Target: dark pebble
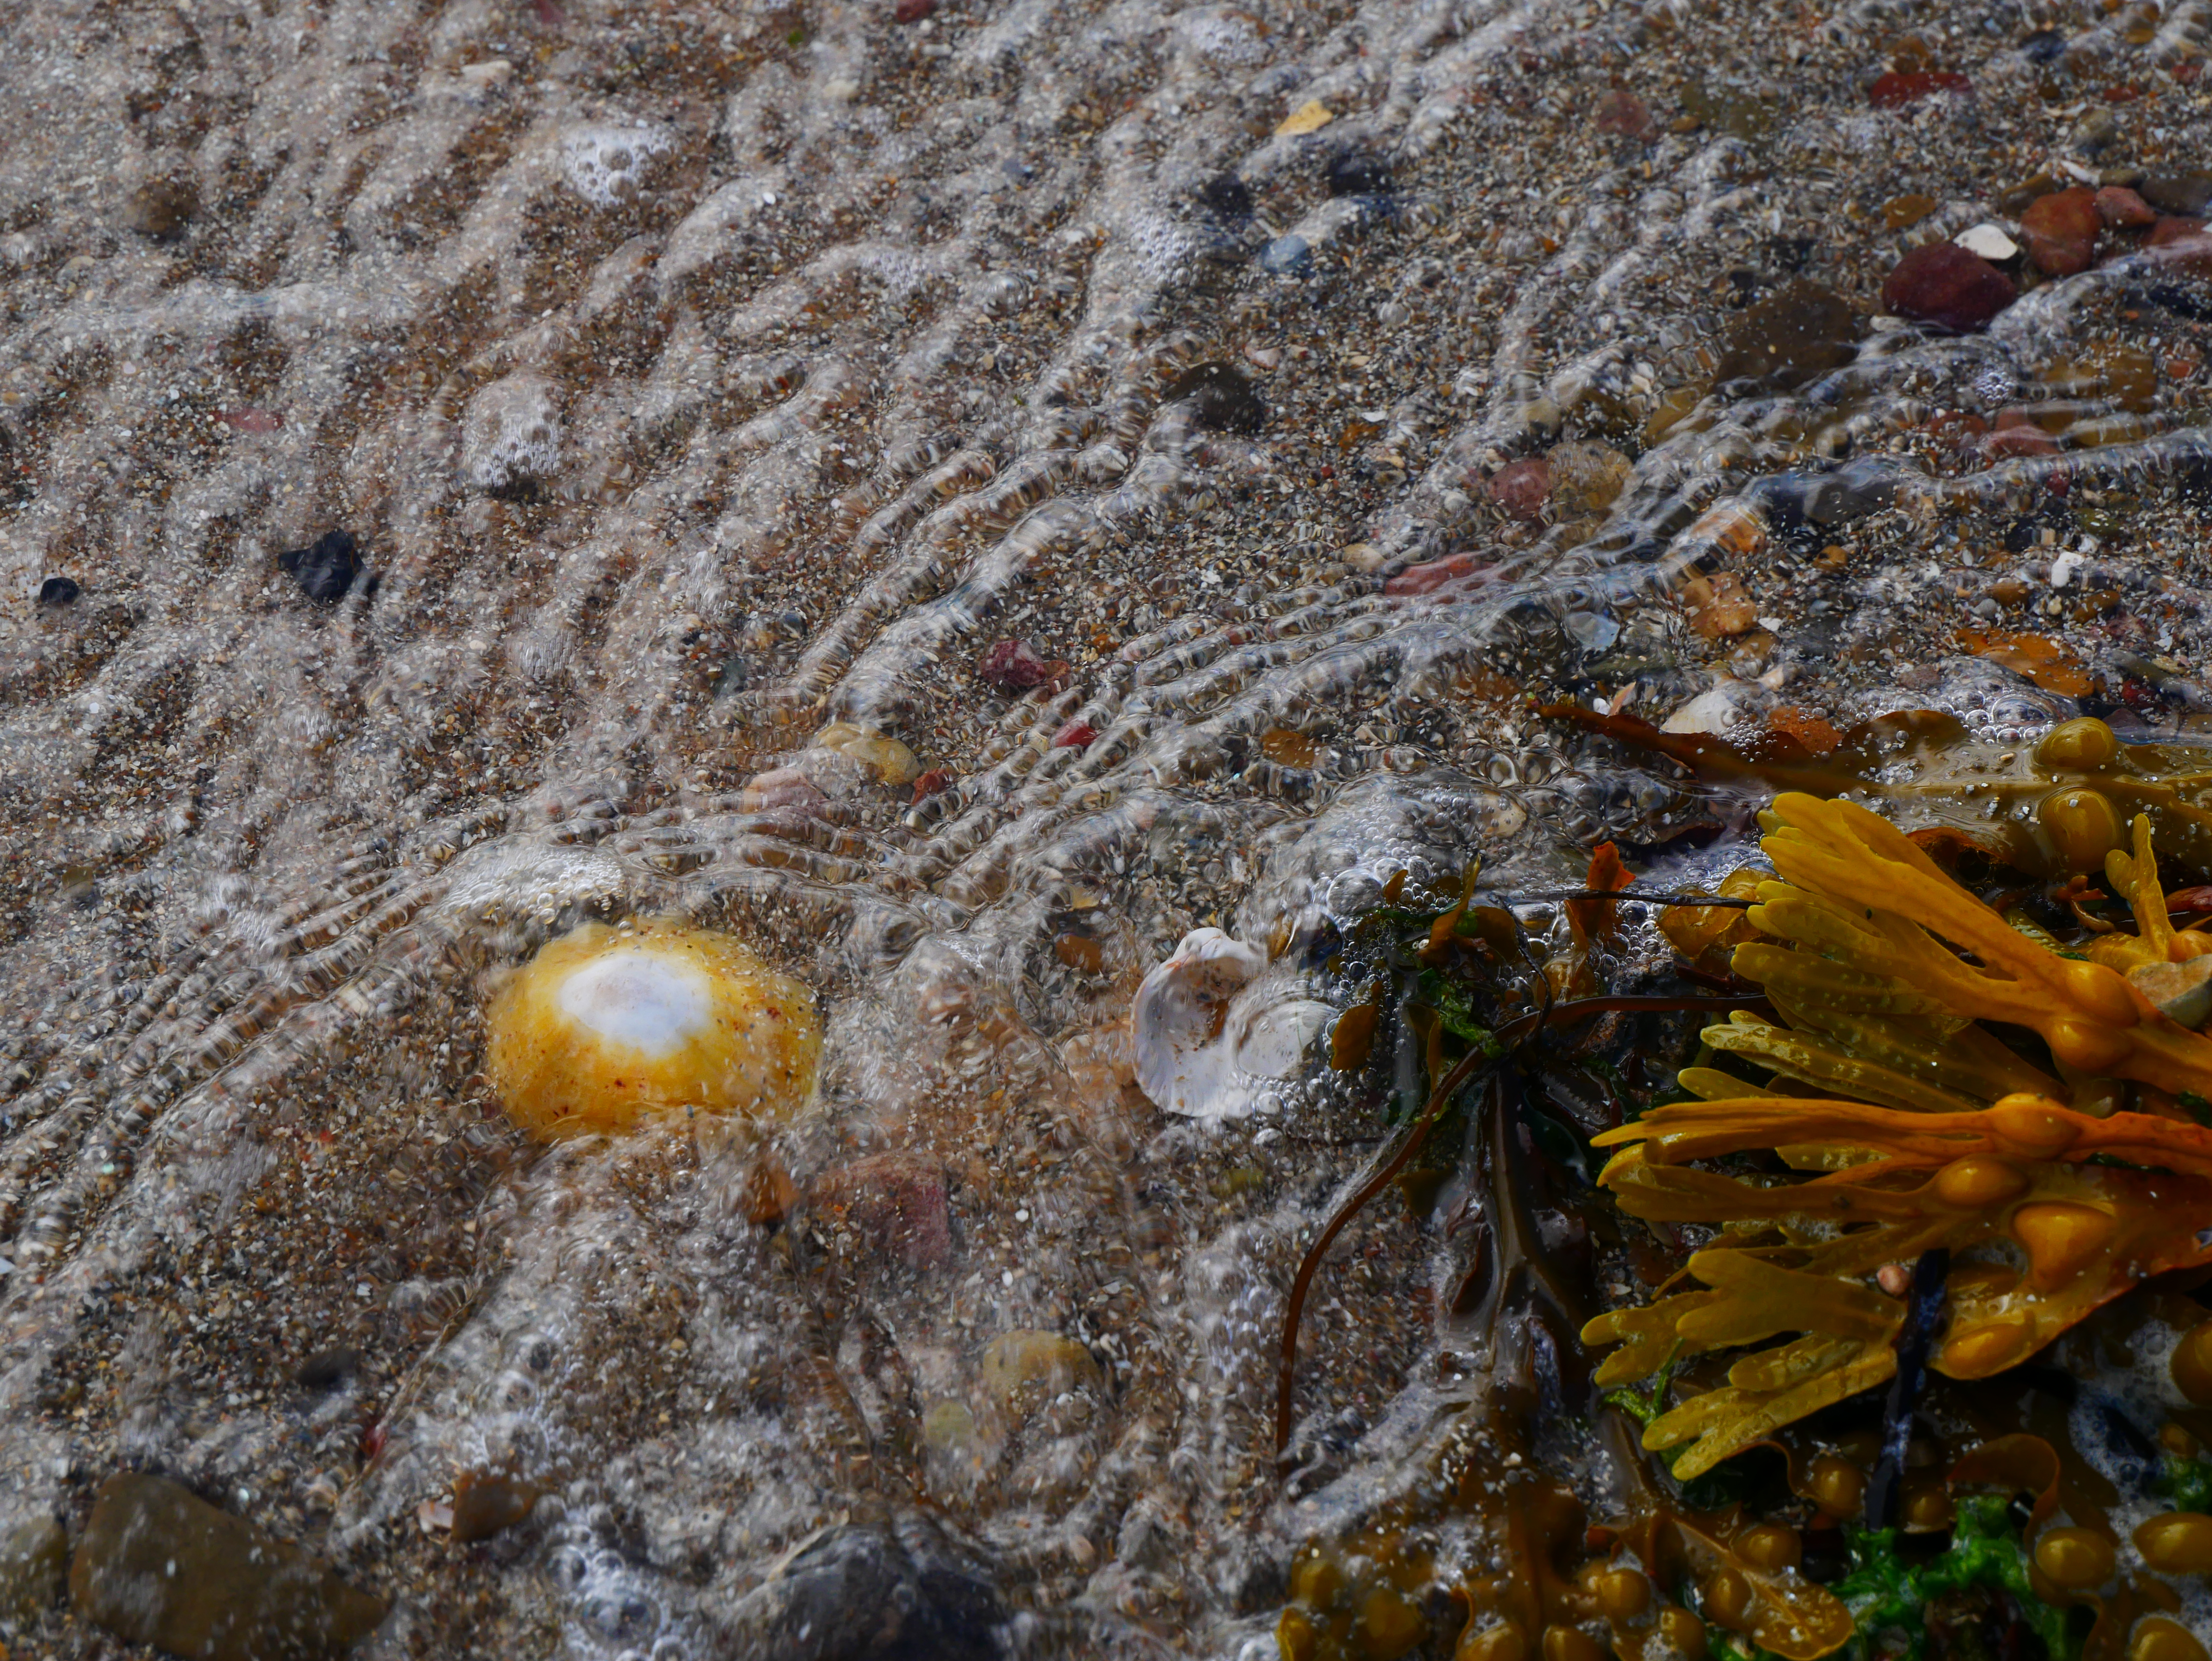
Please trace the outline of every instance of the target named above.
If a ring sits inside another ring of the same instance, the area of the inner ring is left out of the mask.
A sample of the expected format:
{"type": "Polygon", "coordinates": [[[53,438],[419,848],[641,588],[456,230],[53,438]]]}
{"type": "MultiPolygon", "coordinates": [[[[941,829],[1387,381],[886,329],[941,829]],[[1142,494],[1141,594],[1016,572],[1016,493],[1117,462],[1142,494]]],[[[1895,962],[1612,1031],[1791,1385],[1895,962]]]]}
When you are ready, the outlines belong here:
{"type": "Polygon", "coordinates": [[[918,1517],[901,1519],[894,1531],[845,1524],[830,1528],[804,1546],[771,1579],[735,1602],[717,1653],[774,1657],[779,1661],[890,1661],[897,1657],[928,1657],[933,1661],[981,1661],[1000,1652],[994,1634],[1005,1617],[994,1591],[976,1561],[934,1524],[918,1517]]]}
{"type": "Polygon", "coordinates": [[[1200,427],[1248,434],[1259,432],[1265,424],[1267,412],[1246,377],[1231,364],[1210,361],[1194,366],[1178,377],[1164,392],[1164,402],[1191,401],[1193,419],[1200,427]]]}
{"type": "Polygon", "coordinates": [[[1037,688],[1066,672],[1068,666],[1064,661],[1047,661],[1024,640],[1010,639],[999,641],[987,649],[978,665],[977,675],[995,690],[1010,697],[1037,688]]]}
{"type": "Polygon", "coordinates": [[[2097,207],[2097,192],[2088,186],[2078,186],[2040,196],[2029,204],[2021,219],[2021,240],[2040,271],[2055,277],[2071,277],[2087,270],[2094,260],[2096,240],[2104,222],[2097,207]]]}
{"type": "Polygon", "coordinates": [[[1923,70],[1891,71],[1881,76],[1869,87],[1869,101],[1876,108],[1893,109],[1905,107],[1938,95],[1971,96],[1973,88],[1968,76],[1954,71],[1923,70]]]}
{"type": "Polygon", "coordinates": [[[930,17],[936,9],[937,0],[897,0],[893,10],[893,19],[896,23],[902,25],[914,24],[930,17]]]}
{"type": "Polygon", "coordinates": [[[1380,195],[1389,192],[1393,181],[1389,162],[1373,154],[1355,149],[1343,149],[1331,155],[1325,170],[1326,185],[1332,197],[1380,195]]]}
{"type": "Polygon", "coordinates": [[[46,605],[58,606],[70,605],[80,598],[81,587],[72,579],[65,575],[54,575],[43,580],[39,594],[39,603],[46,605]]]}
{"type": "Polygon", "coordinates": [[[1753,390],[1786,392],[1853,361],[1860,324],[1850,304],[1831,289],[1799,279],[1747,307],[1728,331],[1714,378],[1719,386],[1747,382],[1753,390]]]}
{"type": "Polygon", "coordinates": [[[63,1593],[68,1556],[66,1536],[61,1525],[48,1515],[23,1516],[0,1529],[0,1623],[33,1622],[58,1602],[63,1593]]]}
{"type": "Polygon", "coordinates": [[[951,782],[951,775],[945,770],[932,769],[922,773],[915,781],[912,800],[917,803],[949,788],[951,782]]]}
{"type": "Polygon", "coordinates": [[[362,1359],[358,1351],[346,1347],[332,1347],[316,1352],[301,1363],[294,1374],[295,1382],[301,1387],[313,1390],[326,1390],[339,1384],[358,1370],[362,1359]]]}
{"type": "Polygon", "coordinates": [[[2142,180],[2137,191],[2146,203],[2164,214],[2189,217],[2203,217],[2212,203],[2212,172],[2196,172],[2185,174],[2154,176],[2142,180]]]}
{"type": "Polygon", "coordinates": [[[125,199],[121,219],[125,228],[166,244],[179,240],[198,205],[195,191],[188,183],[162,180],[150,182],[139,187],[125,199]]]}
{"type": "Polygon", "coordinates": [[[2160,262],[2197,276],[2212,275],[2212,233],[2208,233],[2206,222],[2200,218],[2170,216],[2160,219],[2144,244],[2146,248],[2159,251],[2160,262]]]}
{"type": "Polygon", "coordinates": [[[69,1573],[71,1604],[77,1617],[125,1639],[200,1661],[266,1661],[266,1658],[337,1657],[373,1631],[384,1619],[386,1603],[346,1583],[295,1544],[206,1503],[185,1488],[157,1476],[126,1472],[108,1477],[99,1490],[69,1573]]]}
{"type": "Polygon", "coordinates": [[[362,569],[356,539],[350,532],[333,530],[307,548],[286,551],[277,556],[280,567],[291,575],[312,599],[325,603],[336,601],[347,593],[362,569]]]}
{"type": "Polygon", "coordinates": [[[2032,63],[2047,65],[2057,60],[2065,52],[2065,38],[2057,30],[2042,29],[2031,33],[2021,41],[2021,51],[2032,63]]]}
{"type": "Polygon", "coordinates": [[[861,1157],[817,1178],[811,1196],[817,1208],[854,1229],[874,1261],[896,1260],[916,1272],[939,1268],[951,1260],[953,1248],[945,1177],[941,1166],[927,1155],[914,1153],[890,1153],[861,1157]]]}
{"type": "Polygon", "coordinates": [[[1304,238],[1295,234],[1287,234],[1270,240],[1261,251],[1258,259],[1261,269],[1271,275],[1287,276],[1303,276],[1311,269],[1310,248],[1304,238]]]}
{"type": "Polygon", "coordinates": [[[1213,213],[1226,220],[1241,221],[1249,217],[1253,210],[1253,202],[1249,188],[1238,174],[1231,172],[1218,174],[1209,179],[1199,189],[1199,199],[1213,213]]]}
{"type": "Polygon", "coordinates": [[[1956,244],[1946,241],[1924,245],[1909,252],[1890,274],[1882,289],[1883,304],[1891,312],[1955,332],[1969,332],[1984,327],[2018,296],[2013,283],[1987,261],[1956,244]]]}
{"type": "Polygon", "coordinates": [[[523,1521],[530,1513],[544,1490],[533,1485],[505,1476],[465,1472],[455,1482],[452,1510],[451,1536],[458,1543],[472,1543],[492,1536],[523,1521]]]}

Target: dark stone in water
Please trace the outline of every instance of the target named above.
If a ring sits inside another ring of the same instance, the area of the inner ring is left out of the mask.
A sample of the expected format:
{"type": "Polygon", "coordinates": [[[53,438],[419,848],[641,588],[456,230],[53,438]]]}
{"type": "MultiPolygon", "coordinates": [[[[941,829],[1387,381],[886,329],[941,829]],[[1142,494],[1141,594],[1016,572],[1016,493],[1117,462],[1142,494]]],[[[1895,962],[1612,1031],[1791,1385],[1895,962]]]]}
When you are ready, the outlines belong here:
{"type": "Polygon", "coordinates": [[[37,1619],[58,1602],[63,1591],[68,1556],[66,1537],[61,1525],[50,1516],[34,1515],[18,1518],[0,1530],[0,1622],[27,1622],[37,1619]]]}
{"type": "Polygon", "coordinates": [[[458,1543],[471,1543],[490,1537],[526,1519],[544,1491],[536,1486],[508,1476],[465,1472],[456,1480],[452,1509],[451,1537],[458,1543]]]}
{"type": "Polygon", "coordinates": [[[2096,240],[2103,222],[2096,204],[2096,192],[2085,186],[2048,193],[2035,199],[2024,212],[2020,222],[2021,239],[2038,268],[2051,277],[2072,277],[2087,269],[2094,259],[2096,240]]]}
{"type": "Polygon", "coordinates": [[[306,1389],[324,1390],[337,1384],[358,1370],[362,1358],[357,1351],[349,1348],[333,1347],[316,1352],[301,1363],[294,1374],[295,1382],[306,1389]]]}
{"type": "Polygon", "coordinates": [[[2050,64],[2063,55],[2066,42],[2063,35],[2055,29],[2042,29],[2031,33],[2021,43],[2021,51],[2031,62],[2039,64],[2050,64]]]}
{"type": "Polygon", "coordinates": [[[2188,217],[2203,217],[2212,203],[2212,172],[2200,171],[2185,174],[2153,176],[2142,181],[2137,192],[2147,204],[2166,214],[2188,217]]]}
{"type": "Polygon", "coordinates": [[[1913,248],[1895,267],[1883,286],[1884,307],[1899,314],[1960,333],[1978,330],[2014,301],[2018,294],[2011,281],[1986,260],[1954,243],[1940,241],[1913,248]]]}
{"type": "Polygon", "coordinates": [[[1191,400],[1193,419],[1202,428],[1249,434],[1259,432],[1267,419],[1266,409],[1244,376],[1231,364],[1210,361],[1187,370],[1166,390],[1164,401],[1170,403],[1186,399],[1191,400]]]}
{"type": "Polygon", "coordinates": [[[1747,383],[1751,391],[1786,392],[1848,363],[1856,356],[1859,323],[1856,312],[1842,296],[1816,283],[1799,279],[1747,307],[1729,329],[1715,374],[1717,386],[1747,383]]]}
{"type": "Polygon", "coordinates": [[[1390,191],[1393,177],[1388,162],[1382,158],[1361,150],[1344,149],[1331,155],[1324,174],[1328,188],[1333,197],[1380,195],[1390,191]]]}
{"type": "Polygon", "coordinates": [[[1239,175],[1231,172],[1219,174],[1207,180],[1199,190],[1199,198],[1210,210],[1224,219],[1240,221],[1249,217],[1254,208],[1249,188],[1239,175]]]}
{"type": "Polygon", "coordinates": [[[40,589],[39,601],[41,605],[58,606],[73,603],[81,594],[80,586],[72,579],[65,575],[53,575],[44,580],[40,589]]]}
{"type": "Polygon", "coordinates": [[[981,1661],[997,1653],[992,1634],[1003,1618],[995,1591],[976,1565],[934,1525],[914,1518],[891,1531],[849,1524],[830,1529],[799,1552],[775,1577],[740,1599],[732,1612],[724,1653],[769,1656],[786,1661],[981,1661]]]}
{"type": "Polygon", "coordinates": [[[363,568],[358,557],[356,538],[344,530],[328,532],[308,548],[286,551],[277,556],[280,567],[294,576],[308,597],[319,602],[331,603],[344,596],[363,568]]]}
{"type": "Polygon", "coordinates": [[[191,184],[161,179],[142,186],[125,200],[122,214],[124,227],[160,243],[173,242],[182,239],[186,223],[198,209],[197,196],[191,184]]]}
{"type": "Polygon", "coordinates": [[[70,1597],[76,1615],[127,1640],[205,1661],[297,1661],[339,1655],[371,1633],[384,1619],[386,1603],[346,1583],[295,1544],[208,1504],[182,1487],[157,1476],[125,1472],[102,1483],[70,1570],[70,1597]]]}

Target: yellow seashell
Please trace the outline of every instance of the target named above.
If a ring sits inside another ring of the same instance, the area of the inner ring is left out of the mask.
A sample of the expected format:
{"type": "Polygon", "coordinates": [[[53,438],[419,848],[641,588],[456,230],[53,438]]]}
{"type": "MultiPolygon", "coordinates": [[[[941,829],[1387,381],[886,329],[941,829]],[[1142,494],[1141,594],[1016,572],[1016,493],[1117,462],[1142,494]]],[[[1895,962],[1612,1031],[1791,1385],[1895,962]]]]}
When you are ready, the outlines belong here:
{"type": "Polygon", "coordinates": [[[768,968],[736,939],[672,922],[647,920],[616,928],[587,923],[546,946],[498,995],[489,1009],[486,1072],[507,1115],[532,1135],[547,1140],[625,1132],[684,1110],[769,1121],[787,1120],[811,1099],[821,1046],[821,1027],[811,990],[801,983],[768,968]]]}

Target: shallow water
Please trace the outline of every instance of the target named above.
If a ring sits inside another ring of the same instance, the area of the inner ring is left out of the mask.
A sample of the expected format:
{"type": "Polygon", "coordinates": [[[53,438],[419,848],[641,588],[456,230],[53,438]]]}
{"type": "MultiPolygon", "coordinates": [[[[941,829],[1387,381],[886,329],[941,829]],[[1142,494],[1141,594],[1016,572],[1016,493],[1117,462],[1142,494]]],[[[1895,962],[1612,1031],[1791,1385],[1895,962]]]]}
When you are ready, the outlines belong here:
{"type": "MultiPolygon", "coordinates": [[[[1605,836],[1649,849],[1714,809],[1671,774],[1532,715],[1530,694],[1734,722],[1944,706],[2007,742],[2087,706],[2169,733],[2203,714],[2208,285],[2144,253],[2033,289],[1984,333],[1947,338],[1876,315],[1856,356],[1793,387],[1697,399],[1757,297],[1817,281],[1869,315],[1902,247],[1976,224],[2039,167],[2179,174],[2206,166],[2202,7],[1772,8],[947,3],[914,25],[871,5],[46,5],[11,28],[0,161],[0,898],[1,1476],[12,1506],[77,1518],[114,1468],[157,1469],[324,1551],[397,1604],[374,1654],[844,1654],[770,1596],[787,1553],[835,1525],[902,1541],[951,1646],[988,1628],[1025,1652],[1265,1654],[1291,1549],[1390,1488],[1468,1342],[1436,1313],[1447,1252],[1398,1209],[1361,1222],[1310,1326],[1304,1439],[1336,1447],[1294,1502],[1273,1472],[1273,1352],[1291,1270],[1384,1121],[1326,1070],[1297,1009],[1347,997],[1317,950],[1406,871],[1418,892],[1558,885],[1605,836]],[[817,989],[830,1035],[819,1103],[771,1149],[802,1203],[763,1227],[762,1148],[714,1129],[547,1153],[507,1129],[480,1077],[483,1007],[505,972],[576,922],[651,914],[731,929],[817,989]],[[1238,1007],[1256,1038],[1221,1123],[1163,1116],[1133,1088],[1126,1018],[1140,977],[1200,925],[1273,948],[1238,1007]],[[1025,1330],[1078,1340],[1098,1375],[1030,1412],[994,1397],[987,1346],[1025,1330]],[[547,1490],[528,1526],[464,1549],[434,1526],[456,1473],[492,1469],[547,1490]],[[951,787],[921,799],[813,739],[837,721],[892,735],[951,787]],[[1874,110],[1864,88],[1912,39],[1975,94],[1874,110]],[[277,561],[337,529],[358,538],[365,577],[319,603],[277,561]],[[1556,489],[1540,523],[1502,515],[1483,481],[1509,459],[1551,452],[1556,489]],[[1936,416],[2027,409],[2054,444],[1960,449],[1936,416]],[[1021,637],[1063,671],[1025,694],[978,674],[988,648],[1021,637]],[[1755,616],[1715,632],[1698,572],[1735,575],[1755,616]],[[197,203],[173,228],[141,187],[167,180],[197,203]],[[304,1361],[349,1354],[335,1384],[296,1383],[304,1361]]],[[[899,1574],[874,1559],[830,1573],[832,1604],[897,1601],[899,1574]]],[[[28,1638],[36,1653],[105,1652],[59,1613],[28,1638]]]]}

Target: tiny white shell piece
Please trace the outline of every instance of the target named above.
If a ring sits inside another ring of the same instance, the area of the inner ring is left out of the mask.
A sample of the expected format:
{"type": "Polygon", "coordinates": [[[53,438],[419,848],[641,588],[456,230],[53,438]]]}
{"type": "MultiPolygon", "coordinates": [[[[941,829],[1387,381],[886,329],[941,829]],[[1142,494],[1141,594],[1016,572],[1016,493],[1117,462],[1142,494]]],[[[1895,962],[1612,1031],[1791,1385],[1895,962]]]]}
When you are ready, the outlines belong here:
{"type": "Polygon", "coordinates": [[[1991,262],[2002,262],[2015,257],[2020,251],[2018,246],[2004,230],[1995,223],[1985,222],[1960,233],[1953,239],[1955,244],[1991,262]]]}
{"type": "Polygon", "coordinates": [[[1133,1015],[1136,1081],[1146,1095],[1165,1111],[1197,1117],[1247,1113],[1249,1104],[1230,1104],[1234,1070],[1233,1046],[1218,1043],[1230,1000],[1267,966],[1264,949],[1236,940],[1218,928],[1206,928],[1187,934],[1173,955],[1146,975],[1135,996],[1133,1015]]]}

